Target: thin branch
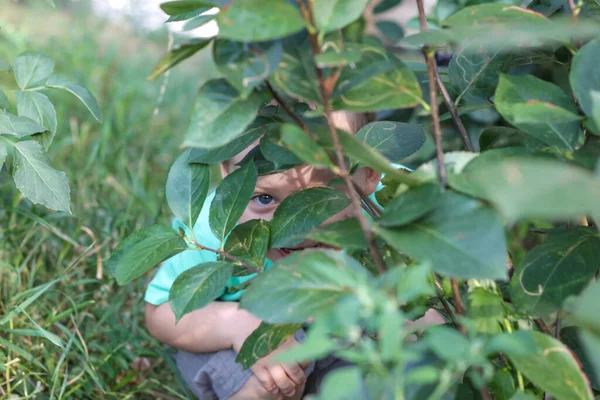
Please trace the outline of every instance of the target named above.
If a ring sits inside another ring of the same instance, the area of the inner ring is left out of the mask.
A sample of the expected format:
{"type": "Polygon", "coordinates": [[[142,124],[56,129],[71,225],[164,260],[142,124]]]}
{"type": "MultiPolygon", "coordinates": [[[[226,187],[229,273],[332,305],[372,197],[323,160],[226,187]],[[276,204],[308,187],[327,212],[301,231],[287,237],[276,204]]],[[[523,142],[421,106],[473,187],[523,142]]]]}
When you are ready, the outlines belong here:
{"type": "Polygon", "coordinates": [[[317,140],[316,136],[294,111],[292,111],[289,107],[281,98],[276,91],[272,86],[268,80],[266,82],[267,87],[271,93],[273,97],[277,102],[283,109],[304,131],[312,140],[316,142],[317,140]]]}
{"type": "Polygon", "coordinates": [[[434,63],[434,70],[437,84],[439,88],[445,103],[452,118],[456,126],[459,131],[464,143],[467,150],[473,152],[473,147],[470,138],[458,113],[456,107],[449,94],[442,80],[436,63],[434,63]]]}
{"type": "MultiPolygon", "coordinates": [[[[423,53],[426,59],[430,93],[430,103],[434,136],[435,142],[436,156],[438,167],[438,176],[441,186],[446,187],[447,179],[444,162],[444,156],[442,146],[442,134],[439,115],[439,107],[437,101],[437,91],[435,75],[436,63],[434,57],[434,51],[428,48],[424,48],[423,53]]],[[[424,9],[423,0],[417,0],[419,15],[420,26],[422,32],[428,31],[427,23],[424,9]]]]}
{"type": "Polygon", "coordinates": [[[383,210],[379,207],[380,206],[373,201],[372,201],[370,197],[361,189],[359,185],[354,182],[353,181],[354,187],[355,189],[369,208],[373,210],[376,217],[380,217],[383,213],[383,210]]]}
{"type": "Polygon", "coordinates": [[[249,270],[255,273],[260,274],[262,271],[245,262],[234,256],[224,251],[216,249],[211,248],[203,245],[188,237],[184,237],[190,242],[200,249],[216,253],[237,263],[249,270]]]}
{"type": "Polygon", "coordinates": [[[453,296],[454,304],[456,310],[459,315],[465,315],[465,309],[460,292],[458,281],[452,277],[451,282],[452,292],[453,296]]]}
{"type": "Polygon", "coordinates": [[[571,15],[574,22],[578,22],[578,17],[579,11],[574,1],[575,0],[568,0],[568,5],[571,12],[571,15]]]}
{"type": "Polygon", "coordinates": [[[533,320],[538,329],[544,333],[547,334],[551,335],[550,330],[543,320],[540,318],[533,319],[533,320]]]}
{"type": "MultiPolygon", "coordinates": [[[[318,80],[320,92],[327,122],[337,160],[337,164],[341,170],[339,174],[342,178],[348,191],[354,212],[355,216],[358,220],[375,262],[378,272],[385,273],[385,266],[382,255],[377,248],[374,239],[373,233],[369,223],[362,211],[361,199],[354,186],[345,161],[343,151],[337,130],[333,124],[332,111],[330,105],[330,92],[332,85],[327,85],[321,69],[314,62],[316,75],[318,80]]],[[[320,54],[321,50],[318,41],[317,33],[309,31],[309,39],[314,58],[320,54]]],[[[302,14],[306,21],[312,26],[314,26],[314,20],[311,7],[306,7],[302,1],[298,0],[302,14]]]]}
{"type": "Polygon", "coordinates": [[[458,329],[460,329],[460,326],[456,319],[455,315],[447,301],[444,297],[443,293],[443,289],[439,281],[438,277],[434,275],[434,279],[436,286],[436,291],[438,299],[439,299],[443,306],[446,312],[452,321],[453,325],[458,329]]]}

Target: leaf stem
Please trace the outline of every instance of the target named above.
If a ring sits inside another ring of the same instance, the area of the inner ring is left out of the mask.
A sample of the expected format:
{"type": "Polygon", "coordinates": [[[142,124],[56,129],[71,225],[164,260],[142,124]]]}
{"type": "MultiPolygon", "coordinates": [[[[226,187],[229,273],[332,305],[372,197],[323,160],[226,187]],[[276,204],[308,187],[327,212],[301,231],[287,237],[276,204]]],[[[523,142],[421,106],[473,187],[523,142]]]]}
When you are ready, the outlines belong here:
{"type": "MultiPolygon", "coordinates": [[[[447,177],[444,162],[444,156],[442,146],[442,134],[439,115],[439,107],[437,101],[437,92],[435,72],[436,66],[433,50],[426,47],[423,50],[427,65],[430,94],[430,103],[435,144],[438,174],[438,178],[441,186],[444,188],[447,182],[447,177]]],[[[423,0],[417,0],[417,4],[419,15],[420,27],[422,32],[428,31],[428,29],[423,2],[423,0]]]]}
{"type": "Polygon", "coordinates": [[[383,214],[383,210],[367,195],[366,194],[359,185],[354,182],[353,183],[354,187],[362,199],[363,201],[373,212],[375,214],[374,217],[379,217],[383,214]]]}
{"type": "Polygon", "coordinates": [[[449,112],[456,126],[459,131],[464,143],[467,150],[473,152],[473,147],[470,138],[458,113],[455,104],[452,100],[445,86],[439,73],[439,70],[436,63],[434,61],[434,70],[436,81],[449,112]]]}
{"type": "Polygon", "coordinates": [[[457,279],[452,278],[451,281],[452,292],[453,296],[454,304],[456,310],[459,315],[464,315],[465,313],[465,309],[460,292],[459,285],[457,279]]]}
{"type": "Polygon", "coordinates": [[[221,250],[215,249],[205,246],[186,236],[184,238],[194,245],[199,249],[209,251],[218,254],[235,262],[239,264],[245,268],[257,274],[263,273],[262,271],[245,262],[234,256],[226,252],[221,250]]]}
{"type": "Polygon", "coordinates": [[[273,97],[277,102],[283,109],[304,131],[313,141],[317,142],[317,138],[313,132],[309,128],[300,118],[295,112],[290,109],[288,105],[284,102],[268,80],[267,79],[266,84],[273,97]]]}
{"type": "Polygon", "coordinates": [[[459,329],[459,325],[451,308],[447,301],[444,297],[442,290],[442,287],[437,276],[434,275],[435,285],[436,283],[436,290],[438,299],[440,300],[446,312],[452,321],[453,325],[458,329],[459,329]]]}
{"type": "Polygon", "coordinates": [[[541,318],[535,318],[533,320],[538,329],[544,333],[547,334],[551,335],[550,331],[548,327],[545,323],[541,318]]]}
{"type": "MultiPolygon", "coordinates": [[[[336,156],[337,160],[337,164],[341,170],[339,174],[342,178],[348,191],[354,210],[355,216],[358,220],[375,262],[378,272],[381,274],[385,272],[385,265],[381,254],[376,246],[372,230],[362,210],[361,200],[356,190],[348,170],[337,130],[333,124],[332,111],[329,103],[332,85],[327,85],[323,76],[322,70],[318,66],[313,60],[326,119],[336,156]]],[[[310,0],[308,7],[304,6],[301,0],[298,0],[303,16],[309,25],[314,26],[314,19],[310,0]]],[[[321,50],[316,32],[309,32],[309,39],[313,54],[313,58],[320,54],[321,50]]]]}

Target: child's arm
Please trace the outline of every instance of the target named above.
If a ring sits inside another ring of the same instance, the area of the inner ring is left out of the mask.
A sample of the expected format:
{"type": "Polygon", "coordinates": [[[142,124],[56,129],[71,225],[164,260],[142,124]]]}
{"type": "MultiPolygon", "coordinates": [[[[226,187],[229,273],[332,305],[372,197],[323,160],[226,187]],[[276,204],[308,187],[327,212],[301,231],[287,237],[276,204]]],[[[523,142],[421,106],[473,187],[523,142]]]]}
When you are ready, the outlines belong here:
{"type": "Polygon", "coordinates": [[[231,348],[242,343],[260,324],[261,320],[244,310],[238,309],[238,303],[232,302],[212,302],[207,306],[184,315],[176,324],[174,314],[168,302],[156,306],[146,303],[145,321],[150,334],[158,340],[163,343],[181,350],[192,352],[207,353],[231,348]]]}

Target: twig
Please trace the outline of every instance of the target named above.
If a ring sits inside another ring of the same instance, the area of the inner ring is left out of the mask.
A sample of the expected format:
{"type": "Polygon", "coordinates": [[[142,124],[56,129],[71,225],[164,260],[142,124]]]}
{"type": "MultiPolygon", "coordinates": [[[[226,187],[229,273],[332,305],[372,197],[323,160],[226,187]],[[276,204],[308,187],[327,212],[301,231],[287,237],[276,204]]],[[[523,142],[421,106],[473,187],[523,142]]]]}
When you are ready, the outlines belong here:
{"type": "Polygon", "coordinates": [[[189,238],[190,237],[185,237],[189,242],[193,244],[200,249],[216,253],[237,263],[249,270],[255,273],[260,274],[262,271],[245,262],[234,256],[226,252],[221,250],[215,249],[202,245],[194,240],[189,238]]]}
{"type": "Polygon", "coordinates": [[[452,292],[453,296],[454,304],[456,310],[459,315],[465,315],[465,309],[460,292],[459,285],[457,280],[453,278],[451,281],[452,292]]]}
{"type": "Polygon", "coordinates": [[[368,207],[374,211],[376,217],[380,217],[383,213],[383,211],[379,206],[379,205],[372,201],[370,197],[363,191],[357,183],[353,182],[355,190],[356,190],[368,207]]]}
{"type": "Polygon", "coordinates": [[[436,63],[434,63],[434,70],[436,81],[449,112],[456,126],[459,131],[464,143],[467,150],[473,152],[473,147],[470,138],[458,113],[456,107],[449,94],[442,80],[436,63]]]}
{"type": "Polygon", "coordinates": [[[266,81],[266,84],[273,97],[277,102],[283,109],[304,131],[312,140],[316,142],[317,140],[316,136],[300,118],[295,112],[291,110],[287,104],[283,101],[276,91],[272,86],[269,81],[266,81]]]}
{"type": "MultiPolygon", "coordinates": [[[[362,211],[361,200],[354,186],[345,161],[343,151],[337,130],[333,125],[332,112],[329,102],[330,98],[330,92],[332,85],[327,85],[323,76],[322,70],[314,63],[323,105],[328,126],[337,160],[337,164],[341,170],[339,174],[343,179],[353,206],[355,216],[358,220],[375,262],[378,272],[385,273],[385,265],[381,254],[376,246],[370,225],[362,211]]],[[[309,31],[309,39],[313,54],[315,58],[321,51],[318,41],[317,33],[313,31],[309,31]]],[[[314,26],[314,20],[311,7],[306,7],[302,1],[298,0],[302,14],[305,19],[310,25],[314,26]]]]}
{"type": "Polygon", "coordinates": [[[571,15],[574,22],[578,22],[578,17],[579,11],[576,6],[574,0],[568,0],[568,5],[571,12],[571,15]]]}
{"type": "Polygon", "coordinates": [[[453,325],[458,329],[460,329],[460,326],[455,317],[454,313],[450,307],[446,299],[444,298],[443,291],[442,287],[437,276],[434,275],[434,279],[436,286],[436,291],[438,299],[439,299],[443,306],[446,312],[452,321],[453,325]]]}
{"type": "MultiPolygon", "coordinates": [[[[438,176],[441,186],[446,187],[447,179],[444,162],[444,156],[442,146],[442,134],[439,116],[439,107],[437,103],[437,91],[435,75],[436,64],[434,57],[434,51],[428,48],[424,48],[423,53],[426,59],[428,74],[430,94],[430,103],[434,136],[435,142],[436,156],[438,167],[438,176]]],[[[417,0],[417,4],[418,8],[421,31],[423,32],[428,30],[426,18],[424,9],[423,0],[417,0]]]]}
{"type": "Polygon", "coordinates": [[[549,328],[541,318],[535,318],[533,320],[535,324],[538,328],[541,331],[546,334],[551,334],[549,328]]]}

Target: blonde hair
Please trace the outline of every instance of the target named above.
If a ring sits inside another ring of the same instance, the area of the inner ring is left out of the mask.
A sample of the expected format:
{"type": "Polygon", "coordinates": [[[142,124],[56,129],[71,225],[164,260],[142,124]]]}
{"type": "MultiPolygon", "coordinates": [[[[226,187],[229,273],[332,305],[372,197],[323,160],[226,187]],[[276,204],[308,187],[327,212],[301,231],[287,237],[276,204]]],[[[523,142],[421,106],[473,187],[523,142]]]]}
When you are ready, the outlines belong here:
{"type": "Polygon", "coordinates": [[[336,111],[332,113],[332,117],[333,123],[336,128],[341,129],[353,134],[357,133],[362,127],[376,120],[376,113],[364,113],[344,111],[336,111]]]}

